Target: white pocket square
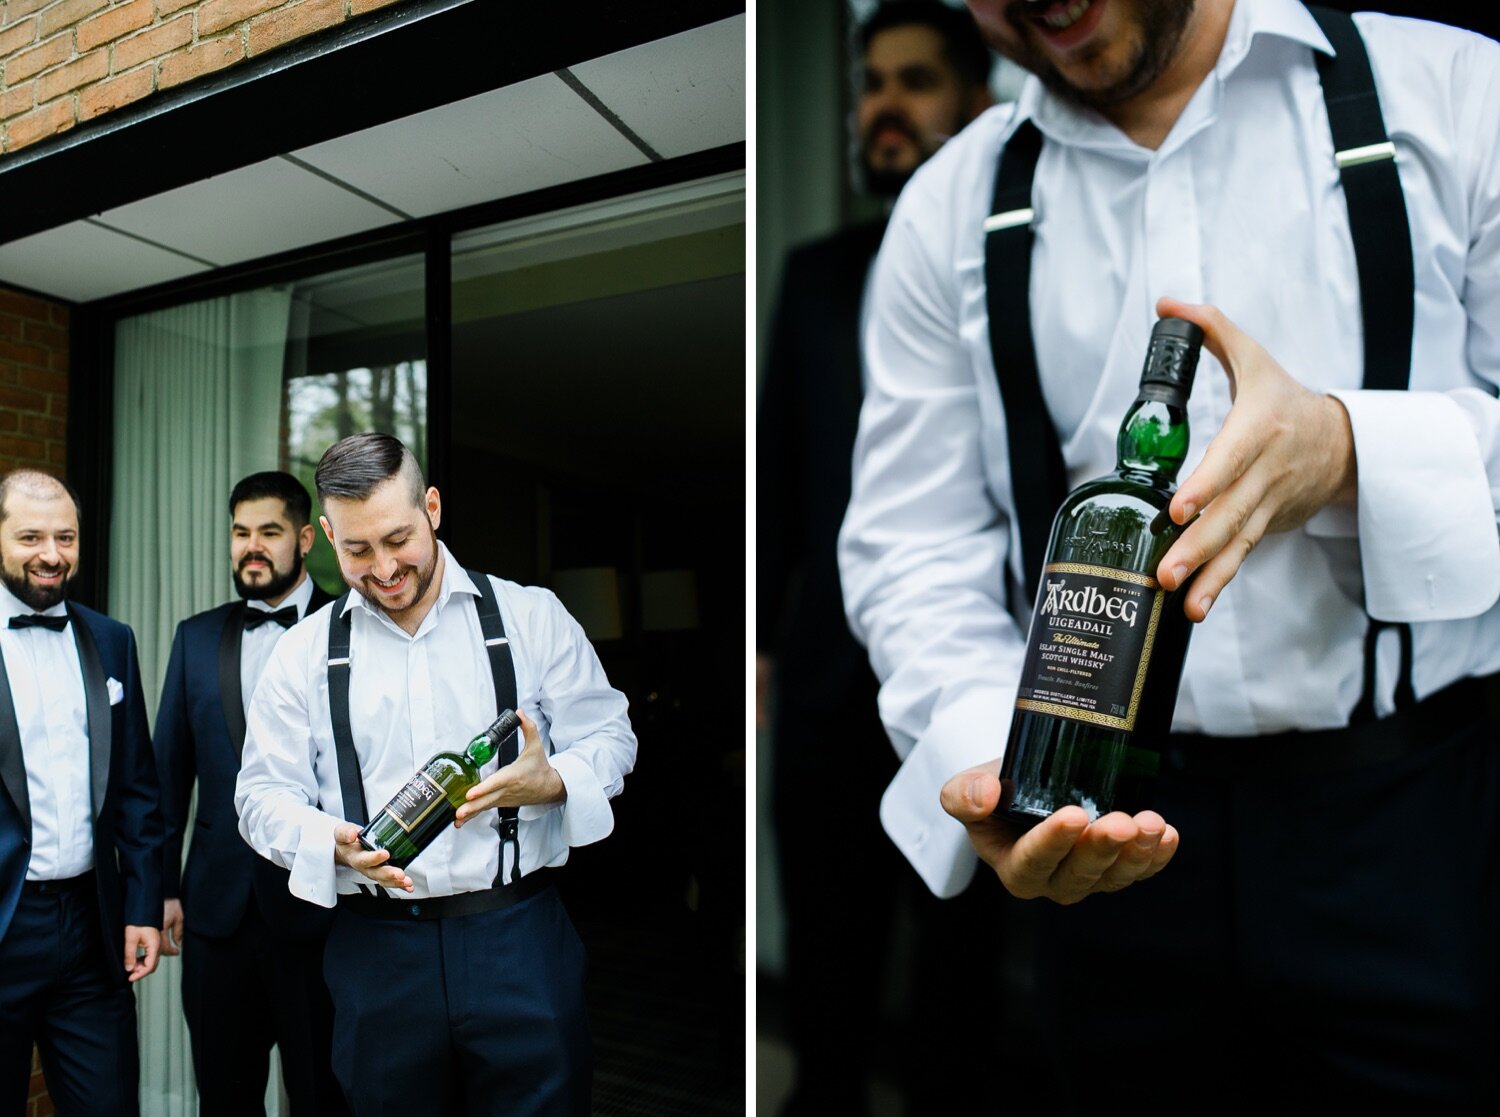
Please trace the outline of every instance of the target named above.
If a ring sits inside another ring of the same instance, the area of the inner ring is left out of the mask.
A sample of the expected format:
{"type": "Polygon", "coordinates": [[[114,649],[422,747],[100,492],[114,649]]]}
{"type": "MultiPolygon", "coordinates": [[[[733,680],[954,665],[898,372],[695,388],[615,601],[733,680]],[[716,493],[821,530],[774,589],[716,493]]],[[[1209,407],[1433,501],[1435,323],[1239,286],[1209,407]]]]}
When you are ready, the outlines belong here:
{"type": "Polygon", "coordinates": [[[120,703],[124,700],[124,692],[122,684],[116,678],[111,677],[107,679],[107,690],[111,707],[120,703]]]}

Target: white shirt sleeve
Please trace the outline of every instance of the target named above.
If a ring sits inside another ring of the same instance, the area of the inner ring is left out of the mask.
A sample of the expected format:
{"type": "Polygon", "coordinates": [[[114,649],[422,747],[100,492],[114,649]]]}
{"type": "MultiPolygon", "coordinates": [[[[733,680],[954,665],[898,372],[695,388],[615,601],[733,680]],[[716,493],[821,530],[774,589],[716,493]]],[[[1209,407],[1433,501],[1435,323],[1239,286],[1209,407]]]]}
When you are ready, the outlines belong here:
{"type": "Polygon", "coordinates": [[[872,276],[864,339],[867,387],[854,454],[853,493],[840,536],[839,557],[846,607],[854,634],[867,645],[880,684],[880,713],[903,765],[882,799],[882,825],[935,894],[946,896],[962,891],[977,864],[963,827],[941,810],[941,785],[956,772],[1002,755],[1023,657],[1023,636],[1004,608],[1010,513],[995,501],[986,473],[976,376],[959,336],[957,294],[951,252],[931,215],[946,212],[945,200],[925,196],[921,175],[908,188],[894,214],[872,276]]]}
{"type": "MultiPolygon", "coordinates": [[[[1350,413],[1358,470],[1357,526],[1346,514],[1331,509],[1308,523],[1312,535],[1359,535],[1367,611],[1378,620],[1420,622],[1477,617],[1500,599],[1500,536],[1496,527],[1500,502],[1500,403],[1494,396],[1500,381],[1500,145],[1492,141],[1500,132],[1500,45],[1474,35],[1458,54],[1452,77],[1456,137],[1489,137],[1489,142],[1459,142],[1450,154],[1467,194],[1470,234],[1461,295],[1468,322],[1467,364],[1482,386],[1446,391],[1335,391],[1350,413]]],[[[1420,369],[1413,369],[1413,384],[1420,384],[1420,369]]]]}
{"type": "MultiPolygon", "coordinates": [[[[333,830],[343,820],[318,809],[319,791],[314,762],[316,746],[310,724],[307,699],[309,633],[288,632],[278,643],[256,687],[247,712],[247,732],[235,795],[241,835],[258,853],[290,871],[289,890],[299,898],[326,908],[336,903],[337,866],[334,860],[333,830]]],[[[326,627],[314,624],[308,628],[326,637],[326,627]]]]}
{"type": "Polygon", "coordinates": [[[624,695],[610,686],[595,651],[580,626],[550,591],[536,590],[537,606],[531,614],[530,647],[544,650],[545,662],[539,664],[540,701],[553,751],[549,760],[563,781],[567,794],[563,803],[521,806],[517,815],[523,822],[538,818],[555,809],[561,812],[561,834],[570,847],[588,844],[604,838],[613,830],[613,813],[608,800],[622,791],[625,776],[632,770],[638,746],[627,716],[628,704],[624,695]]]}

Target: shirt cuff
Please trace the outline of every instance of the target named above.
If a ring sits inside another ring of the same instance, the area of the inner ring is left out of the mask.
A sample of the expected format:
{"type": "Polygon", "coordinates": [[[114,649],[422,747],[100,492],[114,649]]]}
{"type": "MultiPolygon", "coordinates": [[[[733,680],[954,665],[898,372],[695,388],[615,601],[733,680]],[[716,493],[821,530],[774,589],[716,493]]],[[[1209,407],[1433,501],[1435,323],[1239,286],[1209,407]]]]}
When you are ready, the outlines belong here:
{"type": "Polygon", "coordinates": [[[292,895],[321,907],[331,908],[335,905],[337,896],[334,851],[334,832],[340,822],[331,816],[309,807],[300,827],[300,839],[290,871],[288,888],[292,895]]]}
{"type": "Polygon", "coordinates": [[[566,798],[558,803],[522,805],[517,812],[520,821],[531,821],[553,810],[561,810],[561,835],[570,847],[593,843],[609,835],[614,825],[613,813],[599,779],[585,758],[565,750],[550,756],[549,761],[561,778],[566,790],[566,798]]]}
{"type": "Polygon", "coordinates": [[[1014,707],[1015,689],[972,690],[935,714],[926,731],[917,741],[882,798],[880,815],[885,831],[934,894],[945,899],[960,893],[969,885],[978,862],[964,826],[944,811],[939,800],[942,786],[956,773],[994,760],[1002,754],[1014,707]]]}
{"type": "MultiPolygon", "coordinates": [[[[1457,403],[1441,392],[1334,391],[1349,414],[1358,469],[1358,533],[1367,610],[1372,618],[1394,622],[1442,621],[1479,616],[1500,599],[1500,550],[1490,484],[1474,431],[1457,403]]],[[[1327,530],[1335,516],[1321,522],[1313,533],[1338,534],[1327,530]]]]}

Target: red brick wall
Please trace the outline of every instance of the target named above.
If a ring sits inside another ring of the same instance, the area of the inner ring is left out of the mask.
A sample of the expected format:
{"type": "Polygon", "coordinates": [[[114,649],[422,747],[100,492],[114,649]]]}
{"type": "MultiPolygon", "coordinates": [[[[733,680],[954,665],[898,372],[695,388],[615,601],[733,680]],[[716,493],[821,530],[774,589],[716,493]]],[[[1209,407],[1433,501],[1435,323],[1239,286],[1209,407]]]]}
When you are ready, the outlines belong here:
{"type": "Polygon", "coordinates": [[[299,38],[391,4],[397,0],[0,0],[0,153],[14,151],[161,91],[271,51],[299,38]]]}
{"type": "MultiPolygon", "coordinates": [[[[65,474],[68,349],[68,312],[65,307],[0,288],[0,474],[18,466],[37,467],[62,478],[65,474]]],[[[39,1061],[34,1050],[28,1102],[23,1117],[48,1117],[56,1111],[45,1087],[39,1061]]]]}
{"type": "Polygon", "coordinates": [[[28,1101],[23,1117],[49,1117],[55,1113],[55,1107],[46,1090],[38,1055],[34,1048],[28,1101]]]}
{"type": "Polygon", "coordinates": [[[19,466],[36,467],[62,477],[65,468],[68,379],[68,312],[65,307],[0,288],[0,473],[19,466]]]}

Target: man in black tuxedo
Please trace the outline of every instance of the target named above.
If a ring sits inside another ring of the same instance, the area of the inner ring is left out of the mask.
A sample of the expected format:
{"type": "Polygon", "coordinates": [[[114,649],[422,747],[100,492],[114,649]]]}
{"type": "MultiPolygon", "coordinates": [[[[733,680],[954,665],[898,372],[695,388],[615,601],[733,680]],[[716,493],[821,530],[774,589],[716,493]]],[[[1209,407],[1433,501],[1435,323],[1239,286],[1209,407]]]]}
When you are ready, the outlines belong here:
{"type": "Polygon", "coordinates": [[[0,479],[0,801],[0,1111],[21,1112],[27,1098],[33,1042],[39,1048],[49,1092],[60,1114],[122,1115],[138,1113],[138,1052],[133,983],[154,971],[158,956],[162,834],[157,787],[133,633],[128,627],[65,599],[78,559],[77,499],[63,483],[39,471],[17,470],[0,479]]]}
{"type": "Polygon", "coordinates": [[[166,823],[164,951],[183,956],[183,995],[198,1088],[205,1114],[263,1113],[270,1048],[277,1044],[294,1113],[320,1116],[347,1112],[329,1064],[333,1014],[322,976],[321,956],[332,913],[294,898],[287,889],[287,871],[256,855],[240,836],[232,800],[245,736],[245,711],[257,680],[282,631],[331,600],[309,577],[303,562],[314,541],[309,494],[295,476],[275,471],[252,474],[238,483],[230,496],[232,576],[241,600],[195,615],[178,625],[155,727],[166,823]],[[181,869],[187,812],[195,777],[198,782],[198,805],[186,870],[181,869]]]}
{"type": "MultiPolygon", "coordinates": [[[[850,496],[851,460],[862,397],[859,339],[866,278],[886,227],[884,218],[845,229],[793,252],[786,262],[765,368],[757,432],[757,720],[774,692],[772,803],[787,928],[785,990],[789,1036],[797,1062],[797,1085],[784,1113],[865,1113],[872,1026],[885,997],[880,980],[899,902],[907,905],[917,933],[911,964],[921,971],[935,956],[958,957],[960,944],[983,929],[983,957],[995,958],[994,918],[975,919],[972,897],[944,905],[928,895],[881,830],[879,798],[898,767],[877,715],[877,683],[863,648],[852,638],[844,615],[835,552],[837,535],[850,496]],[[836,816],[827,810],[826,789],[832,783],[846,790],[836,816]]],[[[895,0],[882,5],[860,31],[864,52],[856,124],[864,186],[871,194],[893,201],[909,176],[948,139],[992,103],[987,82],[992,60],[968,14],[933,0],[895,0]]],[[[920,979],[908,1017],[925,1020],[909,1038],[905,1091],[924,1108],[940,1105],[953,1079],[940,1071],[996,1037],[995,1029],[947,1029],[945,1011],[926,1011],[920,979]]]]}

